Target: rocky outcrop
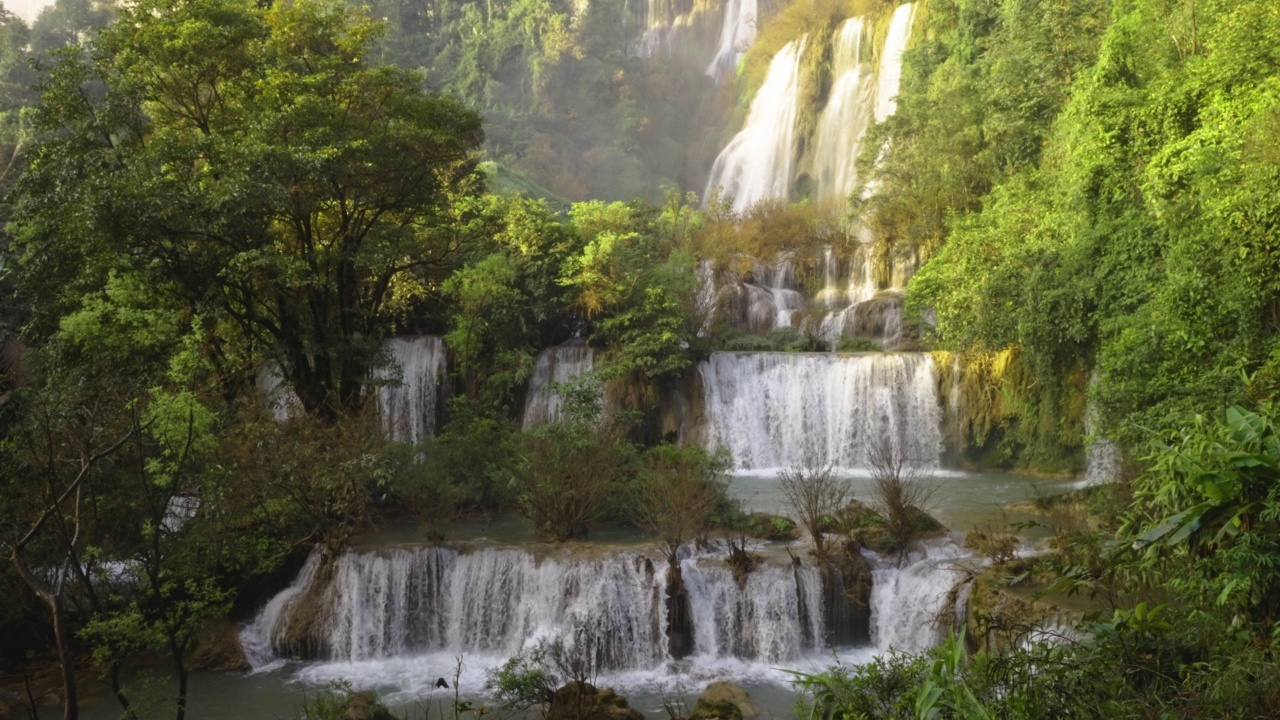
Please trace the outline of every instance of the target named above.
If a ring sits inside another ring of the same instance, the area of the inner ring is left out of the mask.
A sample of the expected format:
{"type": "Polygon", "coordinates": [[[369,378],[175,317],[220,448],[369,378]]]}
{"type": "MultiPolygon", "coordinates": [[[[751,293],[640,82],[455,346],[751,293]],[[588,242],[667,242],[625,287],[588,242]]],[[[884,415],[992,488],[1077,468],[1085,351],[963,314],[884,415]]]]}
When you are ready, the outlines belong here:
{"type": "Polygon", "coordinates": [[[644,720],[644,715],[639,711],[629,706],[626,700],[611,689],[598,689],[588,683],[575,681],[567,684],[555,692],[545,715],[545,720],[644,720]]]}
{"type": "Polygon", "coordinates": [[[749,693],[742,687],[726,682],[716,682],[708,686],[698,698],[688,720],[750,720],[757,715],[757,710],[751,701],[749,693]]]}
{"type": "Polygon", "coordinates": [[[800,532],[795,522],[784,516],[760,512],[747,515],[741,529],[750,536],[759,539],[785,542],[795,540],[800,537],[800,532]]]}
{"type": "Polygon", "coordinates": [[[693,653],[695,641],[692,611],[679,564],[669,564],[666,576],[665,604],[668,620],[667,634],[668,644],[668,651],[672,658],[681,659],[693,653]]]}
{"type": "Polygon", "coordinates": [[[966,634],[971,650],[997,652],[1009,647],[1036,630],[1054,624],[1053,619],[1063,612],[1052,604],[1032,601],[1029,590],[1025,596],[1010,585],[1011,578],[1029,578],[1034,572],[1035,559],[1024,559],[1001,565],[989,567],[974,577],[966,609],[966,634]]]}
{"type": "Polygon", "coordinates": [[[823,575],[824,603],[824,623],[828,633],[827,644],[831,646],[844,646],[870,643],[870,600],[872,588],[872,572],[870,564],[861,552],[861,547],[857,541],[850,539],[842,543],[831,546],[825,557],[819,558],[819,567],[823,575]]]}

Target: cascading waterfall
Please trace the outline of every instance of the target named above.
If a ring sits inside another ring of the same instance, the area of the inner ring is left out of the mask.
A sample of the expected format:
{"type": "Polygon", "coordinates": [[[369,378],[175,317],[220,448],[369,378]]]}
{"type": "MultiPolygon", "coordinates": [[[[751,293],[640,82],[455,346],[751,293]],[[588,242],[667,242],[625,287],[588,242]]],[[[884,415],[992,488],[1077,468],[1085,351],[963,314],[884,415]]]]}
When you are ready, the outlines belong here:
{"type": "Polygon", "coordinates": [[[746,51],[750,48],[756,37],[758,17],[758,0],[727,0],[715,56],[706,69],[706,74],[720,82],[733,74],[746,51]]]}
{"type": "Polygon", "coordinates": [[[925,354],[871,354],[858,356],[786,353],[715,353],[699,367],[706,396],[707,448],[725,447],[730,451],[736,469],[758,471],[798,466],[819,467],[831,464],[841,468],[865,468],[869,449],[887,441],[895,454],[926,466],[937,466],[942,448],[941,417],[932,358],[925,354]]]}
{"type": "Polygon", "coordinates": [[[590,371],[594,368],[595,350],[583,344],[551,346],[539,354],[531,378],[522,417],[522,428],[527,430],[538,425],[562,421],[562,401],[553,386],[557,383],[565,383],[590,371]]]}
{"type": "Polygon", "coordinates": [[[717,187],[733,200],[733,210],[743,211],[758,201],[767,198],[786,198],[789,194],[795,145],[795,129],[800,81],[800,62],[807,40],[807,36],[784,46],[772,59],[765,79],[751,104],[744,127],[726,146],[715,160],[704,196],[708,198],[717,187]]]}
{"type": "Polygon", "coordinates": [[[438,410],[438,394],[446,369],[446,349],[442,338],[429,336],[392,338],[387,343],[386,348],[392,366],[378,373],[378,378],[386,383],[378,388],[377,395],[384,436],[400,442],[417,443],[434,434],[438,410]]]}
{"type": "Polygon", "coordinates": [[[851,18],[842,23],[835,33],[833,52],[833,75],[835,79],[826,104],[818,120],[814,149],[814,176],[818,197],[843,199],[850,195],[858,184],[855,163],[860,150],[863,138],[873,119],[872,109],[875,105],[875,76],[868,64],[861,61],[865,24],[863,18],[851,18]]]}

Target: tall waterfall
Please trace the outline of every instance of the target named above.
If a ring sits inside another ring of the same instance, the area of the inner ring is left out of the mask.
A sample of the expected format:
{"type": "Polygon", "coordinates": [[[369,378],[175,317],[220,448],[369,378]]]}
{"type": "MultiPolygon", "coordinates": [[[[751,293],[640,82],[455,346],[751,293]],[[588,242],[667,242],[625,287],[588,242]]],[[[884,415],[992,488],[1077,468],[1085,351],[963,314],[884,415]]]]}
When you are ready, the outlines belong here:
{"type": "Polygon", "coordinates": [[[872,121],[876,86],[872,67],[862,59],[865,24],[863,18],[851,18],[843,23],[835,32],[833,52],[833,85],[826,104],[818,120],[814,151],[814,177],[819,197],[844,198],[851,194],[857,184],[855,164],[865,134],[872,121]]]}
{"type": "Polygon", "coordinates": [[[706,69],[706,74],[718,81],[725,79],[733,74],[746,51],[755,40],[758,20],[758,0],[727,0],[715,56],[706,69]]]}
{"type": "Polygon", "coordinates": [[[842,468],[866,468],[868,451],[877,443],[888,442],[900,456],[932,467],[937,465],[942,448],[941,419],[932,358],[925,354],[872,354],[859,356],[785,353],[716,353],[699,367],[706,395],[707,447],[727,447],[738,470],[764,470],[800,466],[816,467],[830,463],[842,468]]]}
{"type": "Polygon", "coordinates": [[[908,44],[916,6],[912,2],[898,6],[892,17],[888,33],[882,53],[878,71],[875,110],[875,122],[882,122],[896,112],[896,98],[899,92],[902,64],[902,55],[908,44]]]}
{"type": "Polygon", "coordinates": [[[522,417],[522,428],[526,430],[538,425],[557,422],[562,419],[562,405],[560,396],[554,391],[554,384],[566,382],[591,371],[594,366],[595,350],[585,345],[560,345],[544,349],[537,358],[530,382],[522,417]]]}
{"type": "Polygon", "coordinates": [[[717,187],[733,199],[733,208],[738,211],[745,210],[757,201],[768,198],[786,198],[789,193],[795,147],[795,129],[800,81],[800,62],[807,40],[806,36],[784,46],[772,59],[766,77],[751,104],[744,127],[719,154],[714,163],[704,197],[709,197],[717,187]]]}
{"type": "Polygon", "coordinates": [[[378,388],[377,395],[384,436],[401,442],[416,443],[434,434],[438,410],[438,394],[446,369],[446,349],[442,338],[430,336],[391,338],[386,346],[392,365],[378,374],[387,383],[378,388]]]}
{"type": "MultiPolygon", "coordinates": [[[[302,622],[313,636],[311,645],[332,660],[360,661],[436,651],[490,657],[507,657],[539,640],[558,640],[589,658],[597,670],[653,669],[668,661],[664,594],[665,566],[634,550],[602,554],[563,552],[540,558],[522,549],[492,547],[470,550],[440,547],[412,547],[343,554],[329,573],[318,573],[317,552],[295,584],[268,603],[257,619],[242,632],[241,641],[257,667],[290,650],[285,644],[291,622],[302,622]],[[300,596],[311,593],[314,616],[295,618],[300,596]],[[324,583],[316,580],[323,574],[332,579],[324,583]]],[[[794,567],[790,560],[765,561],[739,586],[720,555],[702,554],[687,558],[682,565],[695,628],[694,655],[708,659],[729,658],[771,663],[788,660],[823,645],[821,576],[812,566],[794,567]]]]}

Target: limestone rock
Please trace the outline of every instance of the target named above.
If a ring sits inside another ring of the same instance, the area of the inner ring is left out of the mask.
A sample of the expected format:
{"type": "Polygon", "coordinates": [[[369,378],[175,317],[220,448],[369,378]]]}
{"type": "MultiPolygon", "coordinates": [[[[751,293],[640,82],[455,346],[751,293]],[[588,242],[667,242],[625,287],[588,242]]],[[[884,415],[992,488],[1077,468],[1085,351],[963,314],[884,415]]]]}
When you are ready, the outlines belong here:
{"type": "Polygon", "coordinates": [[[749,720],[757,715],[757,711],[747,691],[740,686],[725,682],[716,682],[709,685],[697,699],[689,720],[749,720]]]}

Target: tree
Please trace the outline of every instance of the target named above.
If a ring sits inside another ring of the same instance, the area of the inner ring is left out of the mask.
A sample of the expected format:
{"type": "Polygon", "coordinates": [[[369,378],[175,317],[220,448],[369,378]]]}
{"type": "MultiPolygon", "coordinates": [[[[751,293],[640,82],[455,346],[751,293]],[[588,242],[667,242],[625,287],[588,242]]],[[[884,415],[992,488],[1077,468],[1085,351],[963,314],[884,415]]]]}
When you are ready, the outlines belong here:
{"type": "Polygon", "coordinates": [[[824,527],[832,516],[852,499],[852,486],[848,479],[839,476],[831,465],[815,468],[795,467],[779,472],[779,484],[789,507],[813,538],[815,550],[819,557],[825,557],[824,527]]]}
{"type": "Polygon", "coordinates": [[[46,84],[36,119],[31,167],[16,189],[15,224],[31,293],[40,298],[44,331],[67,303],[102,285],[108,268],[127,267],[154,279],[156,290],[175,294],[192,313],[217,314],[235,324],[242,343],[277,362],[308,412],[331,420],[360,408],[364,384],[395,319],[447,275],[466,237],[453,230],[452,201],[479,190],[471,156],[482,140],[481,118],[452,99],[426,91],[418,74],[371,65],[365,57],[381,28],[356,11],[330,0],[300,0],[263,7],[249,0],[145,0],[120,10],[120,18],[88,47],[62,53],[46,84]]]}
{"type": "Polygon", "coordinates": [[[873,506],[885,519],[888,533],[895,547],[903,548],[920,534],[922,527],[933,528],[938,524],[922,512],[938,488],[933,476],[924,471],[920,461],[909,456],[887,436],[883,436],[869,448],[868,457],[876,499],[873,506]]]}

